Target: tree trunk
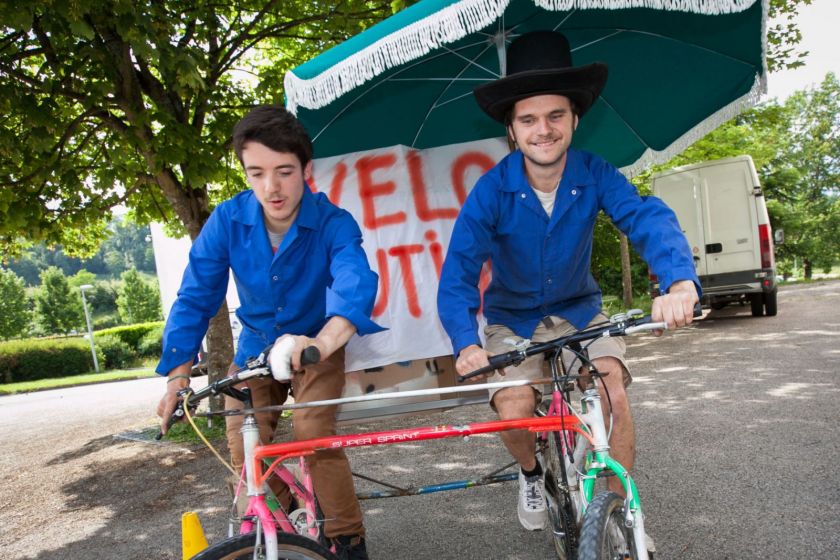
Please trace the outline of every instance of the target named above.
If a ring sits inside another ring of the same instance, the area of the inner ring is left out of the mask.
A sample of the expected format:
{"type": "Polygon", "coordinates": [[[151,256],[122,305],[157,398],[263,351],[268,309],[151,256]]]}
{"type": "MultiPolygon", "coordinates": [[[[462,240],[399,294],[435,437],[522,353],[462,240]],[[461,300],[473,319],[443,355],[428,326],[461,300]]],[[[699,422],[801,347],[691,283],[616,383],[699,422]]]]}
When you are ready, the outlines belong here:
{"type": "Polygon", "coordinates": [[[803,273],[805,279],[812,279],[812,264],[809,258],[803,258],[803,273]]]}
{"type": "Polygon", "coordinates": [[[619,233],[620,243],[620,248],[622,275],[623,301],[625,309],[632,307],[633,303],[632,281],[630,259],[630,253],[628,239],[623,233],[619,233]]]}
{"type": "MultiPolygon", "coordinates": [[[[227,373],[233,357],[233,340],[229,317],[228,307],[225,300],[221,306],[216,316],[211,319],[206,336],[208,361],[207,359],[208,384],[224,377],[227,373]]],[[[224,398],[221,394],[210,398],[210,411],[222,411],[224,407],[224,398]]]]}

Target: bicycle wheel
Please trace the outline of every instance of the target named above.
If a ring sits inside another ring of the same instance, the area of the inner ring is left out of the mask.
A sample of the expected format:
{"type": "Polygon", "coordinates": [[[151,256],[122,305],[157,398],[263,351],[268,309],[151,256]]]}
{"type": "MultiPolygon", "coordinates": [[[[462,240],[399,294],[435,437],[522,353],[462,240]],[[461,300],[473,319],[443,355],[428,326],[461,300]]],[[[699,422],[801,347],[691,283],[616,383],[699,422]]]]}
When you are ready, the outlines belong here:
{"type": "Polygon", "coordinates": [[[632,530],[624,525],[624,500],[613,492],[604,492],[597,495],[591,502],[585,512],[580,533],[578,560],[602,560],[633,559],[637,558],[632,530]]]}
{"type": "Polygon", "coordinates": [[[545,484],[547,497],[548,517],[552,530],[551,534],[556,553],[560,560],[569,560],[575,558],[578,541],[578,532],[576,523],[577,513],[577,505],[570,493],[566,467],[566,458],[561,438],[566,437],[559,432],[549,432],[547,439],[547,443],[543,453],[545,472],[545,484]]]}
{"type": "MultiPolygon", "coordinates": [[[[256,536],[253,532],[232,537],[213,545],[196,555],[192,560],[244,560],[265,559],[265,552],[262,545],[255,551],[256,536]]],[[[298,535],[287,533],[278,533],[278,560],[337,560],[337,557],[328,550],[311,539],[298,535]]]]}

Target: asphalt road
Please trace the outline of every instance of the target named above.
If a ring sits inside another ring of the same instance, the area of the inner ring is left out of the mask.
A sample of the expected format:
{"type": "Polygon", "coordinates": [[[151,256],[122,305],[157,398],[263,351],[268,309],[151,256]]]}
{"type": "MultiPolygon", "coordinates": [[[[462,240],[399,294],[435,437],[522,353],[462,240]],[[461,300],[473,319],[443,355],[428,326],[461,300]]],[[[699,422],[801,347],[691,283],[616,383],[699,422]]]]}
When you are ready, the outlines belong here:
{"type": "MultiPolygon", "coordinates": [[[[840,557],[840,432],[835,428],[840,417],[840,281],[785,287],[780,291],[778,317],[752,318],[748,306],[715,311],[696,326],[656,338],[641,335],[628,340],[634,382],[630,390],[636,422],[638,458],[634,471],[646,513],[646,522],[661,559],[827,559],[840,557]]],[[[111,434],[153,422],[153,411],[163,386],[153,379],[0,398],[0,474],[6,482],[0,490],[0,558],[178,558],[178,511],[197,509],[212,541],[224,531],[225,494],[214,483],[224,474],[209,454],[130,442],[112,443],[111,434]],[[21,463],[32,463],[37,457],[43,466],[67,467],[63,479],[41,479],[50,495],[43,501],[20,500],[21,488],[29,488],[31,473],[21,471],[21,463]],[[63,528],[44,539],[41,531],[26,532],[23,519],[36,518],[44,506],[56,508],[49,517],[63,528]],[[89,489],[97,499],[80,497],[89,489]]],[[[370,550],[373,559],[549,559],[554,555],[545,532],[526,533],[516,521],[515,484],[508,483],[466,490],[363,502],[370,550]]],[[[354,450],[350,456],[355,470],[403,486],[472,478],[493,469],[507,459],[496,435],[354,450]]],[[[474,406],[441,413],[352,426],[347,431],[481,421],[492,417],[484,406],[474,406]]],[[[370,489],[370,483],[359,481],[359,489],[370,489]]]]}

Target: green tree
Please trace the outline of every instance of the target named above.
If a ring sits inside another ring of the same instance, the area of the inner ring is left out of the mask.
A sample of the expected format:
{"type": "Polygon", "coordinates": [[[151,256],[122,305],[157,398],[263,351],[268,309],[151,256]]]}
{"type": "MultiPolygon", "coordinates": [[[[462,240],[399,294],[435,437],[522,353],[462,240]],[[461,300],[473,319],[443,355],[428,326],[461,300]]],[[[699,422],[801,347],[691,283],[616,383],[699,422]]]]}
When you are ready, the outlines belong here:
{"type": "Polygon", "coordinates": [[[840,238],[836,235],[840,228],[840,82],[835,74],[829,72],[818,86],[795,93],[785,102],[784,109],[790,117],[786,130],[790,151],[779,156],[779,163],[768,177],[767,183],[775,197],[785,204],[771,206],[772,217],[785,231],[785,244],[779,248],[778,257],[784,261],[794,260],[802,264],[804,276],[810,278],[814,268],[827,270],[840,259],[840,238]]]}
{"type": "Polygon", "coordinates": [[[162,318],[160,295],[158,288],[144,281],[136,270],[132,268],[122,274],[122,283],[117,300],[117,305],[120,317],[125,324],[130,324],[143,322],[156,321],[162,318]]]}
{"type": "Polygon", "coordinates": [[[79,293],[73,291],[61,270],[56,267],[51,267],[41,272],[41,288],[36,292],[35,301],[35,310],[38,322],[46,334],[66,334],[80,326],[84,321],[81,297],[79,293]]]}
{"type": "MultiPolygon", "coordinates": [[[[125,2],[121,0],[76,0],[72,2],[25,0],[0,4],[0,114],[4,115],[0,131],[0,248],[4,253],[19,249],[27,240],[39,240],[90,256],[106,234],[106,220],[117,203],[130,208],[136,221],[143,224],[152,220],[176,223],[194,239],[210,214],[212,199],[226,198],[246,186],[230,155],[230,134],[234,123],[254,104],[280,101],[284,72],[392,13],[389,0],[242,0],[234,3],[182,0],[125,2]]],[[[226,305],[222,306],[208,333],[212,373],[225,371],[233,352],[226,305]]]]}
{"type": "Polygon", "coordinates": [[[26,294],[26,289],[23,279],[10,270],[0,269],[0,339],[6,340],[10,338],[19,336],[25,332],[31,320],[31,312],[29,300],[26,294]]]}

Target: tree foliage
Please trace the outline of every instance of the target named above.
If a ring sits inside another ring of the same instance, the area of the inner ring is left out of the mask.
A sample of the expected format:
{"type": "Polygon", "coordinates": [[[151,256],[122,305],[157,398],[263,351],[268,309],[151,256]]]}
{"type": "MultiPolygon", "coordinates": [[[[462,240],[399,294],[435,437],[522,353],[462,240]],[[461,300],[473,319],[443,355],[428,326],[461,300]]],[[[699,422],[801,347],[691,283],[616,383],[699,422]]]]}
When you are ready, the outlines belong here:
{"type": "Polygon", "coordinates": [[[159,288],[144,281],[135,269],[131,269],[122,274],[122,284],[116,302],[120,317],[124,324],[142,323],[161,320],[162,316],[159,288]]]}
{"type": "Polygon", "coordinates": [[[243,188],[242,177],[230,171],[229,138],[232,126],[251,104],[281,100],[283,72],[390,13],[390,3],[349,0],[334,2],[293,0],[273,1],[241,0],[237,2],[85,0],[71,2],[24,0],[0,5],[0,21],[4,22],[0,39],[0,113],[5,115],[0,133],[0,240],[7,252],[30,240],[42,240],[78,254],[92,254],[106,234],[107,219],[116,204],[126,204],[139,222],[176,220],[194,238],[209,214],[211,194],[224,197],[243,188]]]}
{"type": "Polygon", "coordinates": [[[35,310],[38,322],[45,334],[66,334],[82,325],[84,318],[80,293],[72,291],[67,279],[57,267],[51,267],[41,273],[41,286],[35,297],[35,310]]]}
{"type": "Polygon", "coordinates": [[[795,21],[799,8],[804,5],[810,5],[813,0],[770,0],[769,11],[769,18],[772,23],[768,28],[767,36],[768,52],[767,56],[768,62],[768,68],[771,72],[788,68],[791,69],[803,66],[808,52],[798,51],[797,46],[801,41],[802,36],[795,21]]]}
{"type": "Polygon", "coordinates": [[[11,271],[4,269],[0,269],[0,339],[6,340],[19,336],[26,331],[31,319],[30,301],[26,294],[25,284],[22,279],[11,271]]]}

